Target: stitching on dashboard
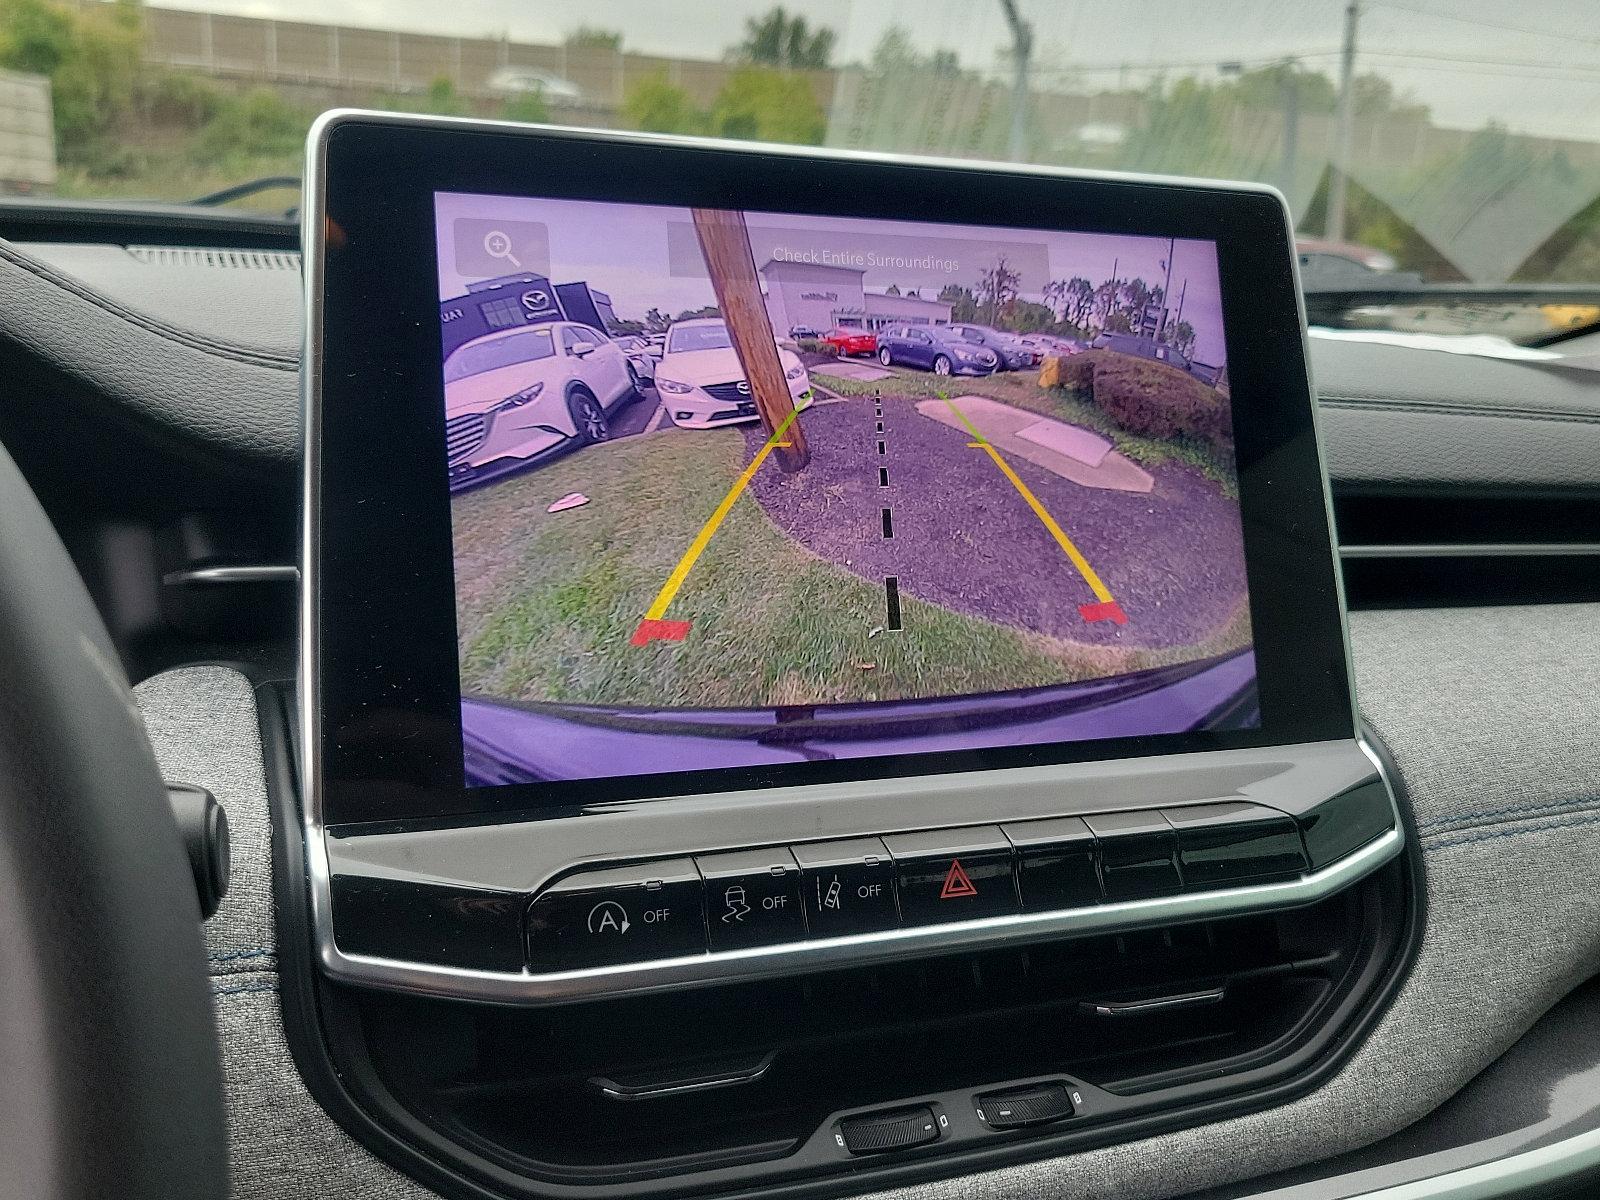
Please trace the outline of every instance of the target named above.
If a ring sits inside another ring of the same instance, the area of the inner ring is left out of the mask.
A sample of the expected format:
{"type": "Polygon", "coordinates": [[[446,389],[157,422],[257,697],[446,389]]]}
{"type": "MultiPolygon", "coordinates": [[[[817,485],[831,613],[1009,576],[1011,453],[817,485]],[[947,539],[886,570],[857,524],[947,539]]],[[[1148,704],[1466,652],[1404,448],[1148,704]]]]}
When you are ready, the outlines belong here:
{"type": "Polygon", "coordinates": [[[1592,797],[1585,797],[1580,799],[1514,805],[1492,810],[1483,810],[1434,819],[1419,825],[1419,829],[1426,837],[1434,831],[1448,832],[1451,827],[1469,827],[1480,821],[1518,814],[1522,814],[1530,817],[1545,813],[1553,815],[1564,811],[1582,811],[1596,806],[1600,801],[1592,797]]]}
{"type": "Polygon", "coordinates": [[[215,963],[222,963],[245,959],[265,957],[276,957],[276,949],[269,947],[253,947],[235,951],[208,954],[208,960],[215,963]]]}
{"type": "Polygon", "coordinates": [[[211,989],[212,995],[219,998],[239,995],[277,992],[278,988],[276,981],[250,984],[224,987],[215,987],[211,989]]]}
{"type": "Polygon", "coordinates": [[[1366,412],[1378,411],[1420,415],[1448,415],[1586,424],[1600,424],[1600,412],[1594,415],[1546,408],[1526,408],[1454,403],[1446,401],[1398,401],[1372,397],[1320,398],[1320,407],[1366,412]]]}
{"type": "Polygon", "coordinates": [[[37,279],[70,294],[112,316],[162,338],[211,355],[248,365],[289,372],[299,371],[299,357],[250,348],[205,337],[156,320],[124,306],[0,241],[0,258],[37,279]]]}
{"type": "Polygon", "coordinates": [[[1519,836],[1527,834],[1600,824],[1600,811],[1567,820],[1537,825],[1524,825],[1514,828],[1495,827],[1454,837],[1447,837],[1432,841],[1426,848],[1430,852],[1465,845],[1519,836]]]}

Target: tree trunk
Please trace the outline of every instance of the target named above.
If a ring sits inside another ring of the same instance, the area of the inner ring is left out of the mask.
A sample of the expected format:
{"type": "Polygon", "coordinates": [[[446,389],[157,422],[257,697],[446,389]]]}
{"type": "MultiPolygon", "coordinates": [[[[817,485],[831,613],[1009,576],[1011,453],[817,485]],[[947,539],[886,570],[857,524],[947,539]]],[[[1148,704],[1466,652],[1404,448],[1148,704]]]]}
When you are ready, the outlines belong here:
{"type": "Polygon", "coordinates": [[[809,450],[793,403],[759,285],[743,212],[709,209],[693,209],[692,218],[719,307],[735,351],[744,368],[751,395],[769,438],[780,429],[784,430],[774,455],[782,471],[793,473],[805,468],[809,460],[809,450]]]}

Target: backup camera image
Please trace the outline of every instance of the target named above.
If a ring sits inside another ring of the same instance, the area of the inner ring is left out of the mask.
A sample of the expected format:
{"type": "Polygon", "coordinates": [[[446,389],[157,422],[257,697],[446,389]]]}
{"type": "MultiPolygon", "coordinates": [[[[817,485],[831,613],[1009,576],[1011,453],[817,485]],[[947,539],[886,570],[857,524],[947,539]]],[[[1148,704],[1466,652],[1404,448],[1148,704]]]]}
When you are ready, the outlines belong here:
{"type": "Polygon", "coordinates": [[[440,469],[449,477],[466,780],[473,786],[719,769],[1259,726],[1216,246],[1211,241],[443,193],[435,198],[445,423],[440,469]]]}

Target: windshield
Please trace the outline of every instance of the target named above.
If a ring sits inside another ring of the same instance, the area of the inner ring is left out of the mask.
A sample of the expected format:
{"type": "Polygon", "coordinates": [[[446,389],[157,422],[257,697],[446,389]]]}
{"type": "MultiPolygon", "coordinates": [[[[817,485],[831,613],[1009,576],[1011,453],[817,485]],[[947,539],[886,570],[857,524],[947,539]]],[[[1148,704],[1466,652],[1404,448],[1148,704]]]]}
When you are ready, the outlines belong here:
{"type": "Polygon", "coordinates": [[[705,325],[673,326],[667,336],[666,353],[680,353],[728,348],[731,344],[727,329],[721,322],[705,325]]]}
{"type": "Polygon", "coordinates": [[[497,338],[473,343],[457,351],[444,364],[446,383],[505,367],[553,357],[555,353],[554,340],[550,329],[535,328],[497,338]]]}
{"type": "Polygon", "coordinates": [[[283,212],[295,205],[304,133],[318,110],[333,104],[848,148],[1262,181],[1285,193],[1298,231],[1306,291],[1352,296],[1348,303],[1311,305],[1312,321],[1460,333],[1493,317],[1511,336],[1531,338],[1600,317],[1600,0],[1340,0],[1287,6],[1276,0],[1144,0],[1116,7],[1094,0],[832,0],[780,7],[758,0],[687,6],[605,0],[587,5],[478,0],[456,5],[377,5],[338,0],[187,0],[181,9],[122,0],[0,0],[0,192],[228,202],[283,212]],[[1391,294],[1420,288],[1477,292],[1451,310],[1391,294]],[[1507,315],[1505,288],[1553,288],[1507,315]]]}

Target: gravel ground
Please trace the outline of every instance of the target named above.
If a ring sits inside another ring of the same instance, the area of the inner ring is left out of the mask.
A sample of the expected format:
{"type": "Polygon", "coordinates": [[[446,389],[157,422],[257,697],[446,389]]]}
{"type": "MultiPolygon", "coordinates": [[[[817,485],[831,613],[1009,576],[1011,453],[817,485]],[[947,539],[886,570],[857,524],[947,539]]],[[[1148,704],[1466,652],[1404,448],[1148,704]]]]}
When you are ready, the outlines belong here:
{"type": "MultiPolygon", "coordinates": [[[[1237,505],[1195,471],[1168,463],[1151,468],[1156,487],[1147,495],[1084,488],[1017,457],[1007,461],[1081,551],[1128,615],[1127,625],[1084,622],[1077,606],[1096,601],[1092,591],[1028,505],[983,451],[968,447],[971,435],[918,414],[909,398],[883,398],[883,455],[879,455],[874,402],[867,397],[812,410],[802,417],[813,457],[806,471],[789,477],[772,466],[758,473],[749,489],[775,523],[813,553],[874,581],[896,574],[903,593],[987,620],[1081,643],[1152,647],[1182,646],[1202,640],[1230,618],[1247,592],[1237,505]],[[890,508],[893,538],[882,536],[882,509],[890,508]],[[887,469],[889,486],[880,488],[879,467],[887,469]]],[[[752,451],[765,439],[758,424],[743,430],[752,451]]]]}

